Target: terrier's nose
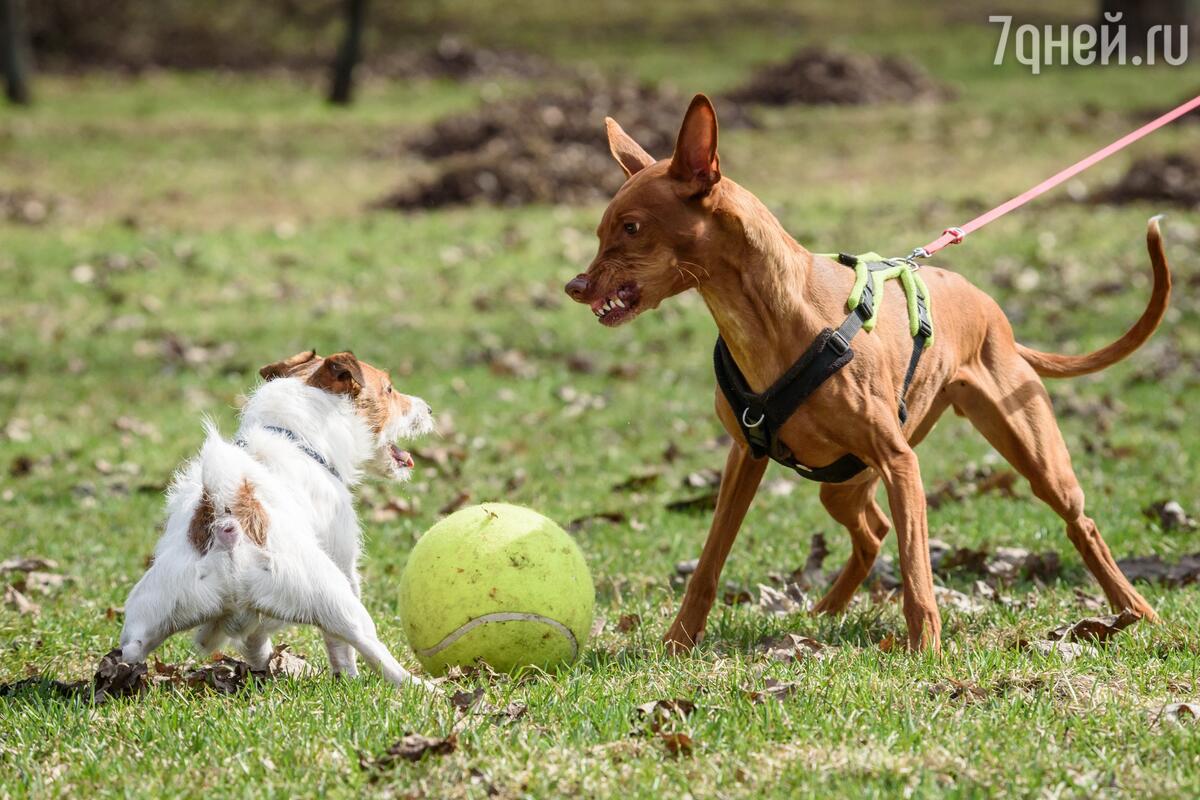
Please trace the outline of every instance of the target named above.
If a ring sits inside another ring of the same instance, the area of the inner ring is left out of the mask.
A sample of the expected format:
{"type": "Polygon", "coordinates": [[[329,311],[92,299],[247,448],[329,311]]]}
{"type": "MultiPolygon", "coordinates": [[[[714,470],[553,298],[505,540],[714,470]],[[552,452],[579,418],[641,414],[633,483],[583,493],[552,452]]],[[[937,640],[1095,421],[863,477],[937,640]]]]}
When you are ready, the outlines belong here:
{"type": "Polygon", "coordinates": [[[231,535],[235,533],[236,527],[232,522],[225,524],[222,529],[222,532],[227,535],[231,535]]]}
{"type": "Polygon", "coordinates": [[[583,302],[589,290],[589,283],[585,274],[579,274],[565,285],[564,290],[572,299],[578,302],[583,302]]]}

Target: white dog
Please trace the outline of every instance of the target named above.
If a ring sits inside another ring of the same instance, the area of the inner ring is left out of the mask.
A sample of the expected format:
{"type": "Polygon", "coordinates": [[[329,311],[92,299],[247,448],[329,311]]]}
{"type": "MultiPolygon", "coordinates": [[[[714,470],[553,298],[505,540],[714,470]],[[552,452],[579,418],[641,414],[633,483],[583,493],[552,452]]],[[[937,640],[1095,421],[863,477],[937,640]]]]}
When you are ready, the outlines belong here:
{"type": "Polygon", "coordinates": [[[140,662],[170,635],[197,627],[196,644],[205,653],[215,650],[226,636],[241,642],[243,655],[254,669],[263,669],[272,651],[270,635],[287,623],[312,624],[322,629],[333,674],[356,676],[354,649],[395,685],[416,681],[378,639],[374,623],[361,602],[357,567],[360,533],[351,493],[367,463],[399,480],[408,480],[413,463],[410,455],[393,444],[396,439],[428,433],[434,427],[427,402],[395,392],[388,375],[345,352],[322,358],[312,350],[260,369],[265,381],[246,401],[235,441],[224,441],[210,423],[201,453],[178,472],[168,493],[166,527],[149,570],[135,586],[125,604],[125,622],[121,637],[122,660],[140,662]]]}

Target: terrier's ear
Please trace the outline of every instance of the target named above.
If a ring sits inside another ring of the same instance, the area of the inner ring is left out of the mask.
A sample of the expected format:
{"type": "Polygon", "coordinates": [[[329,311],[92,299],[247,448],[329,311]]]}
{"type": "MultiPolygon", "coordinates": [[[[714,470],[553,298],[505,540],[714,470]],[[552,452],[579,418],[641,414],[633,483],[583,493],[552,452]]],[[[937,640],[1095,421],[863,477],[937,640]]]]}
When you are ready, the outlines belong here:
{"type": "Polygon", "coordinates": [[[606,116],[605,121],[610,152],[618,162],[628,178],[656,161],[634,140],[628,135],[614,119],[606,116]]]}
{"type": "Polygon", "coordinates": [[[263,366],[259,371],[259,375],[267,381],[277,378],[290,376],[301,366],[310,362],[317,357],[315,350],[309,350],[294,355],[286,359],[263,366]]]}
{"type": "Polygon", "coordinates": [[[720,179],[719,158],[717,151],[718,128],[716,114],[712,104],[704,94],[697,94],[689,106],[680,130],[668,174],[681,183],[681,194],[690,197],[707,194],[720,179]]]}
{"type": "Polygon", "coordinates": [[[365,382],[361,366],[352,352],[346,351],[325,357],[322,363],[308,381],[310,385],[331,393],[357,396],[365,382]]]}

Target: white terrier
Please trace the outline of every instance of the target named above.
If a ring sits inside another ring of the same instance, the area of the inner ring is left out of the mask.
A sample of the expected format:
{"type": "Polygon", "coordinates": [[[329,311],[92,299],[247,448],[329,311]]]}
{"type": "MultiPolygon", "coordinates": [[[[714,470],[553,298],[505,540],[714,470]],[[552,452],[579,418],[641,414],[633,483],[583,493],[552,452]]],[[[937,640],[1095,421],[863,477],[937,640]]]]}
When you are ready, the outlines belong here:
{"type": "Polygon", "coordinates": [[[416,681],[378,639],[374,623],[361,602],[357,565],[361,537],[351,492],[367,463],[400,481],[410,478],[412,457],[394,444],[396,439],[429,433],[434,426],[427,402],[395,392],[388,375],[345,352],[322,358],[311,350],[260,369],[265,381],[246,401],[235,441],[224,441],[210,423],[201,452],[178,472],[168,493],[166,526],[150,567],[126,600],[121,645],[123,661],[141,662],[171,634],[197,627],[196,644],[205,653],[215,650],[226,636],[240,641],[242,652],[252,668],[263,669],[272,651],[270,634],[287,624],[313,624],[322,629],[332,673],[355,677],[355,650],[395,685],[416,681]]]}

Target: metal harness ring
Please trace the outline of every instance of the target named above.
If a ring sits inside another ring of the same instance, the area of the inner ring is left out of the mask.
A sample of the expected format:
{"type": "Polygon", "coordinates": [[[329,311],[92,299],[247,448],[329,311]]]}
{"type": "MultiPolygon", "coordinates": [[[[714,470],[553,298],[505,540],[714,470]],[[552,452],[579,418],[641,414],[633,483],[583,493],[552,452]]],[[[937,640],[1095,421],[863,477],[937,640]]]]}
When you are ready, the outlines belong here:
{"type": "Polygon", "coordinates": [[[747,415],[750,409],[748,407],[743,410],[742,418],[741,420],[744,427],[752,429],[761,425],[765,418],[765,411],[760,413],[760,416],[758,420],[752,423],[748,422],[747,415]]]}

